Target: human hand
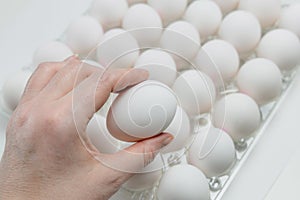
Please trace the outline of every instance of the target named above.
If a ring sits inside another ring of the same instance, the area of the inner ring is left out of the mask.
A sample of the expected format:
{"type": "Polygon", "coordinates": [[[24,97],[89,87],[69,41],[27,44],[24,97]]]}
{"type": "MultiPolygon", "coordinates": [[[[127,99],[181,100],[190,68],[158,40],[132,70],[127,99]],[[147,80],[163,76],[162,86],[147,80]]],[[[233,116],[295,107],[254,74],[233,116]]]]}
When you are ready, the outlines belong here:
{"type": "Polygon", "coordinates": [[[14,199],[31,200],[42,199],[103,200],[107,199],[117,191],[123,183],[131,177],[137,171],[153,160],[157,151],[164,146],[171,142],[172,138],[170,134],[163,133],[155,137],[137,143],[124,150],[112,155],[103,155],[95,149],[88,139],[85,132],[88,123],[94,114],[105,103],[111,92],[117,92],[147,79],[149,73],[140,69],[124,69],[104,70],[83,63],[73,56],[63,62],[57,63],[42,63],[30,79],[19,104],[13,114],[7,127],[5,152],[0,163],[0,200],[14,199]]]}

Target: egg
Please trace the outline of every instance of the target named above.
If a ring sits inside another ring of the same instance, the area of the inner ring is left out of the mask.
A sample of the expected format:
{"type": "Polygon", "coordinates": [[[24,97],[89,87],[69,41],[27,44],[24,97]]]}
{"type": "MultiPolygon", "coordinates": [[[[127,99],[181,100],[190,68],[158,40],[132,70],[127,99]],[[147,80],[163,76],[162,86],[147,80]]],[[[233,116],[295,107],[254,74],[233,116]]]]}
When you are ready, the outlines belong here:
{"type": "Polygon", "coordinates": [[[242,139],[247,139],[253,135],[255,131],[259,128],[261,121],[261,114],[258,106],[256,102],[250,97],[244,94],[238,93],[234,93],[225,96],[216,102],[213,109],[212,115],[212,119],[213,125],[217,128],[221,129],[228,133],[233,139],[236,143],[242,139]]]}
{"type": "Polygon", "coordinates": [[[128,4],[126,0],[94,0],[89,11],[89,14],[98,20],[105,30],[107,30],[113,28],[120,27],[122,22],[122,20],[126,13],[128,9],[128,4]]]}
{"type": "Polygon", "coordinates": [[[165,132],[173,135],[174,137],[173,141],[165,147],[159,152],[163,153],[168,153],[180,150],[180,149],[184,148],[192,132],[191,122],[190,121],[189,117],[186,113],[182,108],[178,106],[176,112],[175,116],[172,121],[168,128],[163,132],[165,132]]]}
{"type": "Polygon", "coordinates": [[[247,11],[234,11],[226,16],[222,22],[219,31],[219,38],[230,42],[234,46],[242,57],[248,56],[250,54],[254,51],[258,44],[261,38],[261,27],[259,22],[257,18],[251,13],[247,11]]]}
{"type": "Polygon", "coordinates": [[[164,165],[161,156],[157,155],[153,161],[151,163],[141,170],[141,172],[136,174],[126,182],[123,185],[124,188],[131,191],[140,191],[152,188],[160,179],[162,175],[162,169],[164,165]]]}
{"type": "Polygon", "coordinates": [[[140,3],[147,3],[147,0],[127,0],[128,4],[130,5],[140,3]]]}
{"type": "Polygon", "coordinates": [[[173,86],[173,89],[179,100],[180,106],[191,116],[196,116],[205,113],[209,112],[215,100],[216,96],[216,92],[214,84],[210,78],[205,74],[199,71],[195,70],[187,70],[182,73],[176,80],[173,86]]]}
{"type": "Polygon", "coordinates": [[[137,40],[141,48],[147,48],[155,46],[158,46],[158,43],[162,33],[162,23],[161,19],[159,15],[153,8],[148,5],[144,4],[137,4],[130,7],[123,20],[122,27],[126,30],[130,31],[130,32],[137,40]]]}
{"type": "Polygon", "coordinates": [[[40,63],[47,62],[59,62],[63,61],[69,57],[73,55],[73,53],[71,49],[68,46],[61,42],[57,41],[51,41],[43,44],[39,47],[37,49],[34,53],[33,58],[33,67],[36,68],[37,68],[40,63]]]}
{"type": "Polygon", "coordinates": [[[237,51],[232,44],[223,40],[215,39],[217,40],[212,40],[208,42],[201,48],[196,57],[194,62],[195,66],[205,73],[210,76],[210,77],[217,87],[222,87],[226,85],[232,81],[238,72],[240,63],[240,59],[237,51]]]}
{"type": "Polygon", "coordinates": [[[240,0],[239,7],[239,9],[248,11],[252,13],[257,17],[260,22],[262,28],[267,28],[273,26],[279,18],[280,17],[281,5],[281,1],[279,0],[240,0]]]}
{"type": "Polygon", "coordinates": [[[110,133],[117,139],[129,142],[133,142],[154,136],[160,133],[168,127],[172,121],[175,115],[177,106],[177,100],[175,95],[169,87],[159,82],[147,80],[120,93],[113,103],[109,111],[107,118],[107,126],[110,133]]]}
{"type": "Polygon", "coordinates": [[[67,45],[71,48],[74,53],[86,56],[93,53],[92,51],[96,51],[95,50],[100,41],[102,40],[103,36],[103,31],[102,27],[95,18],[88,16],[81,16],[81,17],[72,22],[69,26],[66,32],[66,41],[67,45]]]}
{"type": "Polygon", "coordinates": [[[218,177],[226,174],[232,167],[235,162],[236,158],[235,147],[234,143],[229,135],[225,132],[219,129],[213,128],[215,127],[210,127],[209,130],[199,132],[195,137],[188,151],[187,159],[189,164],[195,166],[201,170],[207,177],[218,177]]]}
{"type": "Polygon", "coordinates": [[[139,46],[135,38],[128,32],[122,29],[112,29],[105,33],[103,41],[100,44],[97,49],[97,59],[100,64],[106,68],[126,68],[133,67],[134,64],[139,55],[139,46]]]}
{"type": "Polygon", "coordinates": [[[200,34],[202,41],[206,40],[210,36],[212,36],[216,34],[221,23],[222,19],[222,13],[219,7],[215,2],[208,0],[204,0],[200,1],[195,1],[190,4],[187,9],[184,16],[184,19],[192,24],[196,27],[200,34]]]}
{"type": "Polygon", "coordinates": [[[4,106],[8,108],[9,110],[7,111],[11,111],[15,110],[15,109],[19,103],[23,94],[25,88],[29,79],[30,78],[32,73],[29,71],[25,70],[21,70],[19,71],[8,77],[8,78],[4,83],[3,87],[2,88],[2,95],[4,106]]]}
{"type": "Polygon", "coordinates": [[[161,38],[160,43],[161,48],[166,51],[172,54],[172,55],[175,60],[178,69],[179,69],[183,68],[181,66],[182,62],[187,61],[191,61],[195,57],[201,46],[201,42],[199,34],[196,28],[191,24],[187,22],[183,21],[176,21],[168,26],[164,31],[161,38]]]}
{"type": "Polygon", "coordinates": [[[300,3],[295,3],[290,5],[281,12],[281,16],[279,22],[279,27],[282,28],[287,29],[295,33],[300,39],[300,28],[299,24],[300,18],[300,3]]]}
{"type": "Polygon", "coordinates": [[[172,0],[172,2],[171,2],[168,0],[147,0],[148,4],[154,8],[160,15],[163,21],[163,25],[167,25],[172,22],[181,18],[184,13],[187,6],[187,0],[172,0]]]}
{"type": "Polygon", "coordinates": [[[269,59],[273,61],[282,71],[290,71],[299,64],[300,58],[300,43],[299,39],[296,34],[288,30],[282,29],[276,29],[267,33],[262,39],[256,51],[258,57],[269,59]]]}
{"type": "Polygon", "coordinates": [[[106,127],[106,119],[103,117],[99,115],[95,114],[91,120],[89,122],[86,131],[86,133],[90,141],[97,149],[100,153],[111,154],[116,153],[119,149],[120,146],[119,141],[112,137],[106,127]]]}
{"type": "Polygon", "coordinates": [[[161,180],[158,188],[157,193],[158,200],[210,200],[210,195],[208,182],[204,174],[197,168],[191,165],[177,165],[170,168],[163,176],[161,180]]]}
{"type": "Polygon", "coordinates": [[[144,52],[143,52],[137,60],[135,64],[135,68],[141,68],[147,70],[149,73],[149,79],[159,81],[169,86],[172,86],[177,76],[177,73],[176,64],[174,60],[170,54],[161,50],[155,49],[151,49],[144,52]]]}
{"type": "Polygon", "coordinates": [[[234,10],[238,7],[239,3],[240,0],[212,0],[217,3],[221,9],[224,15],[225,15],[230,12],[234,10]]]}
{"type": "Polygon", "coordinates": [[[270,102],[280,96],[282,89],[282,82],[280,69],[278,67],[275,63],[267,59],[261,58],[256,58],[245,63],[241,68],[237,76],[237,84],[239,91],[248,95],[254,99],[259,105],[262,105],[270,102]]]}

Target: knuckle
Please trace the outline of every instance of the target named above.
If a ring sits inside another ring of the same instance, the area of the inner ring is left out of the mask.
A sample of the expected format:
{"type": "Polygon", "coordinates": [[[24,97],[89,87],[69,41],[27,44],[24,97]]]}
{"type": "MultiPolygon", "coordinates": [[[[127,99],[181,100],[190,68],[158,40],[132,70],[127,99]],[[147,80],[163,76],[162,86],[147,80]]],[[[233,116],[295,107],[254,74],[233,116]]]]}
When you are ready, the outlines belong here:
{"type": "Polygon", "coordinates": [[[32,115],[31,109],[27,107],[19,107],[14,114],[13,120],[15,124],[18,127],[22,127],[26,125],[29,121],[32,115]]]}
{"type": "Polygon", "coordinates": [[[104,89],[102,88],[109,90],[111,89],[114,81],[114,75],[108,75],[104,74],[100,79],[98,84],[97,87],[97,91],[104,89]]]}
{"type": "Polygon", "coordinates": [[[44,62],[40,64],[39,63],[38,70],[43,71],[47,73],[48,72],[54,71],[55,69],[54,67],[55,63],[48,62],[44,62]]]}

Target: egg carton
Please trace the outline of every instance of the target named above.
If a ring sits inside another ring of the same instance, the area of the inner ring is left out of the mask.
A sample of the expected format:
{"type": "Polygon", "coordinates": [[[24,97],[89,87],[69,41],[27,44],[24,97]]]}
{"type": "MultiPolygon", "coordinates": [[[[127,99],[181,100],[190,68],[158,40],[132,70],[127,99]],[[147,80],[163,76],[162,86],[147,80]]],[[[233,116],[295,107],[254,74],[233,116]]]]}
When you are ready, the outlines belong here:
{"type": "MultiPolygon", "coordinates": [[[[264,106],[260,107],[262,118],[262,123],[259,130],[256,131],[255,137],[252,137],[246,140],[242,140],[236,144],[235,142],[237,159],[235,164],[231,171],[225,175],[220,177],[213,177],[208,180],[210,186],[211,194],[211,200],[221,200],[223,195],[224,194],[238,172],[243,165],[261,137],[264,133],[265,130],[269,125],[273,117],[276,113],[282,102],[289,93],[289,90],[294,81],[294,77],[296,73],[299,73],[298,66],[292,73],[284,76],[283,81],[283,91],[280,97],[274,102],[272,102],[264,106]]],[[[124,195],[120,198],[118,197],[114,197],[111,199],[120,200],[118,199],[126,200],[124,199],[133,200],[157,200],[156,193],[159,183],[159,181],[154,187],[143,191],[136,192],[132,191],[122,188],[117,195],[124,195]]],[[[159,155],[165,164],[163,170],[162,168],[163,174],[169,167],[180,164],[186,163],[186,153],[187,149],[183,149],[183,150],[176,152],[164,155],[159,155]]],[[[204,129],[210,125],[210,114],[205,115],[201,116],[197,119],[194,129],[195,135],[200,129],[204,129]]],[[[0,109],[2,117],[7,119],[11,116],[11,112],[5,105],[2,98],[2,92],[0,89],[0,109]]],[[[231,85],[225,89],[221,94],[227,94],[237,92],[234,86],[235,85],[231,85]]],[[[290,2],[284,1],[283,7],[287,6],[290,2]]],[[[63,41],[65,36],[63,34],[59,41],[63,41]]],[[[253,55],[247,58],[247,59],[256,57],[253,55]]],[[[215,39],[215,37],[213,37],[208,40],[215,39]]],[[[27,67],[23,69],[29,69],[27,67]]]]}
{"type": "MultiPolygon", "coordinates": [[[[250,139],[240,141],[239,143],[235,143],[236,151],[236,161],[233,168],[225,175],[220,177],[213,177],[208,180],[210,188],[210,193],[211,200],[222,200],[222,197],[245,162],[255,147],[257,143],[263,135],[265,130],[270,124],[272,120],[274,115],[276,115],[278,109],[282,103],[289,94],[290,89],[294,82],[294,78],[298,72],[300,74],[299,65],[292,73],[287,76],[283,77],[283,90],[281,96],[275,101],[261,107],[260,108],[262,118],[262,122],[260,128],[256,132],[253,137],[249,138],[250,139]]],[[[129,200],[157,200],[156,193],[159,185],[160,179],[154,187],[146,190],[140,191],[131,191],[125,188],[121,188],[117,194],[110,199],[112,200],[120,200],[122,197],[129,200]]],[[[187,149],[184,149],[177,152],[170,153],[165,155],[159,154],[164,164],[163,173],[173,166],[187,163],[186,156],[187,149]]],[[[209,127],[211,123],[209,115],[203,115],[198,120],[198,124],[194,128],[195,135],[199,130],[209,127]]],[[[226,93],[231,93],[236,92],[231,89],[223,91],[226,93]]]]}

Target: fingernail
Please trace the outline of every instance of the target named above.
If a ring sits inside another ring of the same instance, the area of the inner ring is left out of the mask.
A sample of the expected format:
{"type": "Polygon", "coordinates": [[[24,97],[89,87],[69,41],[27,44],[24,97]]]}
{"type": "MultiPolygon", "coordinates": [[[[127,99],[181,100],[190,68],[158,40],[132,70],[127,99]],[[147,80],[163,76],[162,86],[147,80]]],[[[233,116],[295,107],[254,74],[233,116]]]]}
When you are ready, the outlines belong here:
{"type": "Polygon", "coordinates": [[[172,135],[170,135],[162,141],[162,147],[166,146],[172,142],[174,138],[172,135]]]}

